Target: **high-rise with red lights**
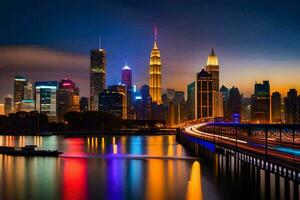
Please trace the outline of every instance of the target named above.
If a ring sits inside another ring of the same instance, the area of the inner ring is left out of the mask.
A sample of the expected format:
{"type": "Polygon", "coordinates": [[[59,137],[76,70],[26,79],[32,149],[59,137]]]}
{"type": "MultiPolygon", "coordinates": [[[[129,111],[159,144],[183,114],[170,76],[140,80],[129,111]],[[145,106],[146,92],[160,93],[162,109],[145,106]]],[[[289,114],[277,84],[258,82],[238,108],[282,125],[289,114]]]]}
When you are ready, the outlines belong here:
{"type": "Polygon", "coordinates": [[[122,69],[121,72],[121,74],[122,84],[126,86],[127,94],[127,118],[132,119],[134,114],[134,108],[132,103],[133,101],[132,92],[133,94],[132,87],[132,72],[131,68],[127,65],[127,61],[125,65],[122,69]]]}
{"type": "Polygon", "coordinates": [[[79,89],[73,81],[69,79],[65,78],[59,82],[58,92],[57,99],[57,104],[58,108],[57,109],[58,117],[59,121],[62,121],[66,113],[72,111],[80,111],[79,100],[79,89]]]}

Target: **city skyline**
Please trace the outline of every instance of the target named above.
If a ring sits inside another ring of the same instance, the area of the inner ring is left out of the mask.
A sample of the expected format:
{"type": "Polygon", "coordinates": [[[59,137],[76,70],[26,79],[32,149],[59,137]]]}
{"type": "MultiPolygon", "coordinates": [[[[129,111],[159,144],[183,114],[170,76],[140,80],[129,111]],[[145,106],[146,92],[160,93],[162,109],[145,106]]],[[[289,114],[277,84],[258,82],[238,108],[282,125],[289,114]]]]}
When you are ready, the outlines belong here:
{"type": "MultiPolygon", "coordinates": [[[[81,89],[83,96],[89,96],[89,51],[98,46],[98,34],[102,35],[102,46],[107,52],[107,85],[120,83],[119,74],[113,72],[120,71],[126,59],[133,70],[133,82],[139,86],[147,83],[148,60],[153,42],[153,31],[154,24],[159,28],[160,36],[158,40],[164,64],[162,83],[163,88],[174,88],[185,91],[185,87],[194,78],[194,73],[201,70],[205,65],[207,56],[213,47],[218,55],[222,74],[220,78],[220,85],[238,87],[245,96],[250,96],[253,92],[254,81],[269,80],[271,85],[271,91],[278,91],[285,96],[289,88],[300,89],[296,81],[296,76],[299,71],[297,53],[300,44],[296,37],[299,23],[297,20],[298,14],[293,7],[294,3],[282,5],[275,1],[270,5],[263,2],[256,6],[254,1],[243,4],[228,5],[220,11],[222,3],[218,2],[205,4],[209,9],[201,14],[195,11],[203,11],[203,8],[193,8],[193,14],[202,18],[196,23],[188,19],[195,16],[186,12],[181,13],[187,18],[183,20],[176,15],[177,11],[181,10],[180,2],[176,1],[172,4],[168,1],[159,4],[157,10],[150,12],[153,5],[147,1],[143,4],[126,2],[116,6],[112,3],[104,2],[100,5],[94,2],[86,6],[86,10],[80,11],[76,20],[80,22],[80,26],[76,26],[76,22],[68,21],[66,28],[62,28],[60,23],[56,23],[52,26],[41,25],[43,21],[35,17],[35,13],[30,14],[30,10],[43,11],[43,4],[17,5],[16,10],[20,12],[25,19],[34,19],[35,23],[28,25],[22,34],[18,32],[24,25],[19,22],[16,27],[12,26],[5,21],[1,22],[3,28],[9,30],[0,34],[1,85],[7,85],[11,87],[1,87],[0,93],[3,97],[12,92],[11,83],[15,74],[23,75],[34,81],[47,80],[59,80],[66,77],[75,81],[81,89]],[[106,9],[111,9],[114,14],[118,13],[124,17],[123,21],[107,13],[106,9]],[[234,23],[236,28],[229,24],[229,20],[237,18],[242,15],[246,16],[234,23]],[[105,22],[96,22],[91,16],[99,19],[104,16],[108,18],[105,22]],[[246,15],[243,11],[243,6],[249,6],[250,11],[246,15]],[[251,21],[252,17],[260,22],[254,26],[251,21]],[[219,11],[224,16],[222,20],[216,15],[219,11]],[[236,30],[238,37],[228,36],[236,30]],[[282,79],[282,73],[291,78],[287,80],[282,79]],[[147,14],[139,19],[135,19],[139,14],[147,14]],[[285,29],[275,29],[280,25],[284,25],[285,29]],[[236,14],[230,14],[231,10],[236,10],[236,14]],[[244,22],[249,22],[248,27],[245,27],[244,22]],[[266,14],[261,16],[263,8],[266,14]],[[43,73],[46,67],[49,73],[43,73]],[[13,60],[17,54],[19,59],[13,60]],[[281,18],[271,18],[275,15],[281,18]],[[164,12],[169,8],[170,13],[164,12]],[[136,11],[137,6],[141,11],[136,11]],[[67,26],[71,31],[66,31],[67,26]],[[163,16],[157,18],[158,14],[163,16]],[[173,83],[174,79],[179,80],[173,83]],[[91,13],[87,12],[91,8],[91,13]],[[120,30],[123,34],[119,34],[120,30]],[[291,38],[295,38],[292,42],[291,38]]],[[[57,4],[63,8],[65,3],[58,3],[52,2],[44,15],[45,23],[56,22],[58,17],[69,16],[74,16],[83,3],[77,2],[67,14],[59,8],[54,19],[51,12],[57,4]]],[[[4,11],[4,16],[11,17],[10,24],[17,18],[4,11]]],[[[5,3],[4,8],[8,9],[12,7],[12,3],[5,3]]],[[[184,5],[189,9],[189,5],[184,5]]]]}
{"type": "Polygon", "coordinates": [[[91,199],[194,200],[300,199],[300,84],[298,80],[300,60],[300,0],[193,0],[45,0],[10,0],[1,2],[0,13],[0,199],[87,200],[91,199]]]}

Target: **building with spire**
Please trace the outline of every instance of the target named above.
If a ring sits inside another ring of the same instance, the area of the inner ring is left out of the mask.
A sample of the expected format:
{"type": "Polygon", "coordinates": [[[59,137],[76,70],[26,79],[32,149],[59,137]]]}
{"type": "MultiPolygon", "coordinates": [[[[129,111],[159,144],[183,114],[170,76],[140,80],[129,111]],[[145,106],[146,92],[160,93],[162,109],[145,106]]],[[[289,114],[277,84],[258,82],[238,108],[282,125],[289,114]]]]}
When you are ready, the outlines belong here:
{"type": "Polygon", "coordinates": [[[132,71],[130,67],[128,65],[126,60],[126,63],[124,67],[122,68],[121,73],[122,85],[124,85],[126,86],[127,94],[127,117],[128,119],[132,119],[134,115],[134,107],[132,101],[133,103],[133,95],[132,78],[132,71]]]}
{"type": "Polygon", "coordinates": [[[215,53],[214,54],[214,50],[212,47],[211,53],[208,57],[207,61],[206,70],[206,71],[212,75],[212,81],[213,79],[212,87],[213,91],[215,91],[219,92],[219,66],[218,59],[215,53]]]}
{"type": "Polygon", "coordinates": [[[161,63],[160,52],[157,45],[157,31],[155,27],[155,37],[154,46],[151,52],[150,61],[149,77],[150,95],[152,98],[152,102],[155,102],[156,104],[160,104],[162,103],[161,94],[161,67],[162,67],[161,63]]]}
{"type": "Polygon", "coordinates": [[[105,90],[106,86],[106,54],[104,48],[103,50],[99,44],[99,49],[93,50],[91,50],[90,55],[90,110],[94,111],[98,111],[99,105],[99,94],[105,90]]]}
{"type": "Polygon", "coordinates": [[[206,68],[197,74],[195,82],[195,96],[194,94],[195,102],[195,108],[194,112],[195,116],[195,119],[199,119],[218,118],[223,117],[224,113],[223,106],[223,98],[222,94],[219,89],[219,66],[218,59],[215,53],[213,48],[211,52],[207,59],[206,68]]]}

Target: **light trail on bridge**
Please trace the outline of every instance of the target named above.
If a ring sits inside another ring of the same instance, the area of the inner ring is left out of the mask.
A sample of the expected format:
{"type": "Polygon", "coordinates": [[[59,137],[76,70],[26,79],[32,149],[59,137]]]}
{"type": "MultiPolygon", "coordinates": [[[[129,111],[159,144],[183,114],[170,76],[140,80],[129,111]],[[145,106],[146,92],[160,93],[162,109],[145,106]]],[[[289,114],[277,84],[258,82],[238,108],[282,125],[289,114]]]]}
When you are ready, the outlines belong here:
{"type": "Polygon", "coordinates": [[[270,141],[267,138],[268,145],[266,149],[266,141],[262,139],[249,137],[248,138],[244,136],[240,137],[239,135],[232,135],[233,137],[216,134],[204,132],[199,129],[204,126],[208,123],[200,123],[202,124],[190,125],[184,128],[184,133],[190,136],[200,139],[204,140],[209,141],[215,144],[230,146],[241,150],[246,151],[264,156],[268,156],[273,158],[277,158],[294,163],[300,164],[300,150],[288,147],[281,146],[275,141],[270,141]]]}

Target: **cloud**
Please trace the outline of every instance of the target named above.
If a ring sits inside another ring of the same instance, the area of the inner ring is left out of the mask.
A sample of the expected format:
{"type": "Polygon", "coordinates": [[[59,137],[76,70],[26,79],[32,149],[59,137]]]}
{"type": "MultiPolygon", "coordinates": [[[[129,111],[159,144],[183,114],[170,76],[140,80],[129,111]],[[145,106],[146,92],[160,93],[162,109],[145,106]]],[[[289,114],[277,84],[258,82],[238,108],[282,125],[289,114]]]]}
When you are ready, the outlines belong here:
{"type": "Polygon", "coordinates": [[[75,81],[82,90],[82,94],[88,96],[89,68],[89,60],[88,56],[72,53],[59,51],[39,46],[2,46],[0,49],[0,93],[3,97],[8,94],[12,94],[13,90],[13,77],[16,75],[22,75],[33,81],[33,82],[41,80],[60,80],[67,77],[75,81]]]}
{"type": "Polygon", "coordinates": [[[79,69],[88,66],[88,57],[86,56],[65,52],[58,51],[45,48],[38,46],[6,46],[4,47],[0,47],[0,69],[13,66],[14,67],[22,67],[26,66],[36,68],[34,67],[43,68],[66,68],[79,69]]]}

